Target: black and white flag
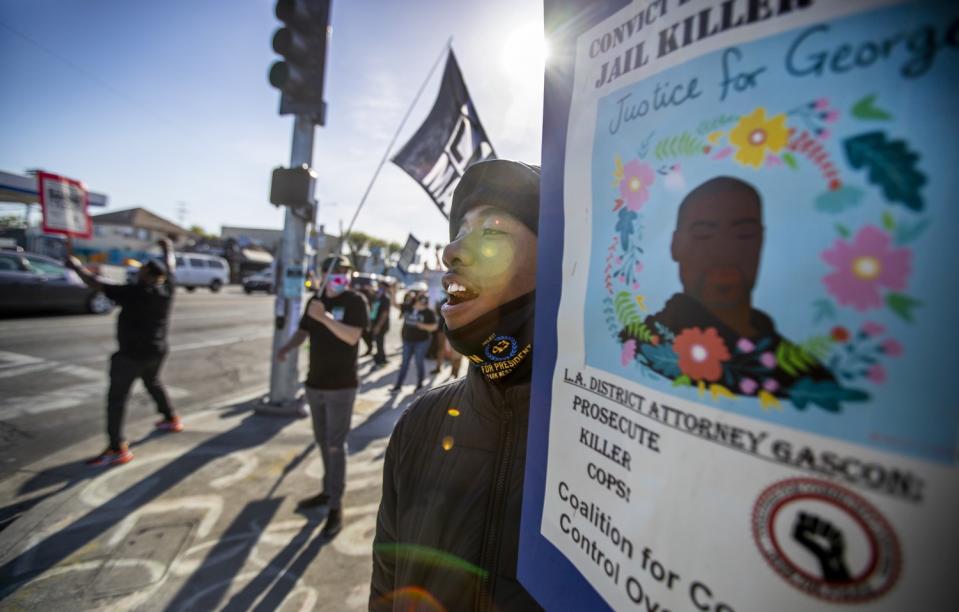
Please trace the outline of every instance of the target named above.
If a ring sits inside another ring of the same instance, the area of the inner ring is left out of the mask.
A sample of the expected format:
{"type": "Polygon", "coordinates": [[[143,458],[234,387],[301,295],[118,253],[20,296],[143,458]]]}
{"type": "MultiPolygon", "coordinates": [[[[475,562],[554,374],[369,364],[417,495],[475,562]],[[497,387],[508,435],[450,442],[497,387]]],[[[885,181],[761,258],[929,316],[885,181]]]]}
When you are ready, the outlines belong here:
{"type": "Polygon", "coordinates": [[[408,267],[414,262],[417,250],[419,249],[420,242],[410,233],[400,255],[396,266],[405,276],[407,273],[408,267]]]}
{"type": "Polygon", "coordinates": [[[466,87],[453,51],[449,50],[442,83],[432,110],[424,122],[412,137],[391,160],[399,166],[420,184],[428,193],[444,216],[448,218],[452,194],[466,168],[474,162],[495,157],[495,153],[476,112],[466,87]]]}

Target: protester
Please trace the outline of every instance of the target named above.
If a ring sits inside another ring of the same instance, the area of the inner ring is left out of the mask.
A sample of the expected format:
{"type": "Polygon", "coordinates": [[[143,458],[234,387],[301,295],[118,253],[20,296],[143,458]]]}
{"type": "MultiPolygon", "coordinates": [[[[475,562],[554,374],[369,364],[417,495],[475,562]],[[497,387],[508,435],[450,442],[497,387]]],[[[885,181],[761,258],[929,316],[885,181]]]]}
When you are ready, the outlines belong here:
{"type": "Polygon", "coordinates": [[[122,285],[104,283],[87,271],[72,253],[72,242],[68,240],[65,265],[76,273],[87,286],[101,291],[121,308],[117,323],[118,351],[111,356],[109,375],[110,380],[107,401],[107,423],[108,447],[99,455],[89,460],[88,464],[98,466],[123,464],[132,460],[133,456],[122,433],[127,399],[132,386],[137,378],[141,379],[163,418],[154,424],[158,430],[166,432],[182,432],[183,424],[171,406],[159,375],[168,351],[167,338],[169,318],[175,289],[174,280],[175,261],[171,242],[165,238],[158,242],[162,252],[162,261],[150,259],[139,268],[135,282],[122,285]]]}
{"type": "Polygon", "coordinates": [[[450,216],[450,242],[442,255],[448,271],[442,282],[450,299],[443,311],[446,333],[454,349],[468,357],[471,363],[465,378],[431,390],[414,402],[397,424],[386,449],[382,497],[374,541],[370,607],[374,609],[402,609],[430,602],[431,609],[467,610],[471,609],[532,610],[540,607],[517,581],[516,573],[529,406],[539,193],[539,168],[512,161],[490,160],[471,165],[454,191],[450,216]]]}
{"type": "Polygon", "coordinates": [[[342,529],[342,498],[344,493],[346,472],[345,442],[349,431],[358,382],[357,372],[358,342],[368,323],[367,303],[361,294],[349,288],[351,264],[345,256],[329,256],[322,263],[320,286],[325,282],[323,297],[315,296],[309,300],[296,332],[278,351],[278,360],[283,361],[288,353],[310,338],[309,369],[304,391],[310,408],[314,433],[324,465],[323,490],[318,494],[300,501],[298,507],[303,509],[326,506],[330,509],[321,535],[329,539],[342,529]]]}
{"type": "MultiPolygon", "coordinates": [[[[378,286],[375,281],[360,288],[360,292],[366,300],[369,312],[368,317],[371,322],[374,319],[372,309],[378,290],[378,286]]],[[[374,335],[372,332],[372,326],[368,326],[363,333],[362,338],[366,346],[366,350],[363,354],[364,357],[372,354],[374,347],[374,335]]]]}
{"type": "Polygon", "coordinates": [[[385,336],[389,329],[389,320],[390,310],[393,300],[393,285],[384,281],[379,284],[377,292],[371,304],[371,314],[370,318],[372,322],[370,327],[376,349],[373,359],[374,360],[373,369],[384,366],[388,361],[385,349],[385,336]]]}
{"type": "Polygon", "coordinates": [[[419,294],[413,301],[411,308],[405,318],[401,334],[403,344],[401,363],[395,385],[391,388],[391,392],[398,392],[404,382],[411,360],[415,361],[417,380],[415,391],[419,391],[423,387],[426,373],[425,368],[425,356],[430,343],[430,333],[437,330],[438,326],[435,314],[429,309],[429,297],[425,294],[419,294]]]}

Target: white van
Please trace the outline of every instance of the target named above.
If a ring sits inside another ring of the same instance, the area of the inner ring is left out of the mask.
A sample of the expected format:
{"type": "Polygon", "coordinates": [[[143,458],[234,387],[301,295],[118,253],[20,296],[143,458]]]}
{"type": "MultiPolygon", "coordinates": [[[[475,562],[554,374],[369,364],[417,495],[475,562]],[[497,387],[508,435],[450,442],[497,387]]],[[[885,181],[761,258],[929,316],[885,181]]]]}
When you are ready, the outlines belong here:
{"type": "Polygon", "coordinates": [[[213,292],[218,292],[223,285],[227,284],[229,277],[229,264],[224,258],[210,255],[195,253],[180,253],[175,255],[176,261],[176,285],[185,287],[187,291],[193,291],[197,287],[207,287],[213,292]]]}

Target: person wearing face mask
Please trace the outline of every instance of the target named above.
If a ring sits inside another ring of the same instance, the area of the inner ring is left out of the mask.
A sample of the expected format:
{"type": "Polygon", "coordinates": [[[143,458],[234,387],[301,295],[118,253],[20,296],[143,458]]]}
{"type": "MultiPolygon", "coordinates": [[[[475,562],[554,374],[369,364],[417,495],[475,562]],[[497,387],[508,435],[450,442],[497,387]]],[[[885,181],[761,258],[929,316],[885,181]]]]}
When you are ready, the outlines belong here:
{"type": "Polygon", "coordinates": [[[386,365],[388,361],[385,349],[385,336],[389,329],[389,316],[392,303],[392,284],[387,281],[383,281],[379,285],[376,295],[371,303],[371,330],[376,348],[374,356],[372,369],[377,369],[386,365]]]}
{"type": "Polygon", "coordinates": [[[373,570],[369,605],[371,610],[416,608],[425,601],[437,609],[464,610],[537,610],[539,605],[517,580],[516,573],[530,393],[539,198],[539,168],[514,161],[490,160],[476,163],[467,170],[455,190],[450,213],[450,241],[442,257],[448,272],[442,281],[450,300],[443,307],[444,330],[453,348],[468,358],[470,366],[465,378],[431,390],[414,402],[396,425],[385,453],[383,487],[373,547],[373,570]]]}
{"type": "Polygon", "coordinates": [[[415,361],[417,373],[417,383],[415,391],[419,391],[423,386],[425,375],[425,355],[430,343],[430,333],[436,331],[438,327],[436,317],[429,307],[429,297],[425,294],[420,294],[415,298],[409,311],[406,315],[401,333],[403,344],[402,358],[396,383],[391,389],[392,393],[399,392],[406,376],[411,359],[415,361]]]}
{"type": "Polygon", "coordinates": [[[310,338],[309,368],[304,390],[310,409],[315,438],[324,464],[323,490],[318,494],[300,501],[297,507],[303,509],[326,506],[330,509],[321,535],[327,538],[335,536],[342,527],[341,503],[345,488],[345,441],[349,430],[358,383],[357,369],[358,343],[368,323],[368,307],[364,297],[349,288],[349,273],[352,267],[345,255],[327,257],[322,264],[321,288],[326,283],[322,297],[318,295],[309,300],[296,332],[278,352],[278,359],[282,361],[288,353],[310,338]]]}

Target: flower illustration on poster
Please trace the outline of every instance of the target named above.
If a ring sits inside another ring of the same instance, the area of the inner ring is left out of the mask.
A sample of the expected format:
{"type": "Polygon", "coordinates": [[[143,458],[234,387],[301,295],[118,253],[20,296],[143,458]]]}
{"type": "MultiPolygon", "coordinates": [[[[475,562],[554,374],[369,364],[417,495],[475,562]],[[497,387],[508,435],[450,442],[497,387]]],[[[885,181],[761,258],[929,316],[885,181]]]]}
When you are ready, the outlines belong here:
{"type": "Polygon", "coordinates": [[[909,339],[896,336],[871,317],[884,312],[911,326],[921,318],[922,302],[910,293],[915,262],[914,247],[930,224],[923,195],[926,177],[920,166],[920,156],[906,140],[875,127],[893,119],[876,94],[868,94],[844,109],[823,96],[790,108],[755,107],[742,115],[723,113],[690,126],[677,125],[649,137],[636,152],[623,151],[612,160],[613,190],[608,210],[614,217],[605,257],[603,314],[607,329],[621,348],[620,363],[669,380],[673,387],[689,387],[715,402],[754,398],[761,410],[818,409],[835,414],[869,399],[896,375],[894,362],[906,352],[909,339]],[[804,173],[820,184],[803,204],[827,226],[835,227],[835,236],[812,252],[823,269],[818,290],[811,291],[809,336],[788,339],[777,331],[770,317],[758,310],[736,320],[713,306],[736,292],[752,292],[763,238],[761,199],[748,180],[726,176],[731,168],[748,177],[748,173],[804,173]],[[679,187],[687,192],[678,215],[703,216],[687,238],[678,224],[670,246],[682,278],[698,278],[697,289],[674,294],[659,312],[648,312],[643,291],[648,264],[644,250],[644,215],[679,187]],[[715,177],[697,186],[682,173],[686,160],[706,160],[715,177]],[[717,218],[727,217],[740,224],[734,242],[711,234],[717,218]],[[713,247],[732,261],[725,269],[708,260],[713,247]],[[710,193],[708,208],[697,200],[699,191],[710,193]],[[864,207],[874,208],[863,222],[864,207]]]}

